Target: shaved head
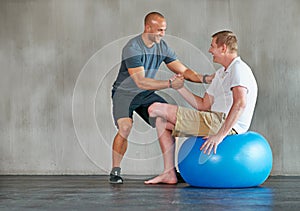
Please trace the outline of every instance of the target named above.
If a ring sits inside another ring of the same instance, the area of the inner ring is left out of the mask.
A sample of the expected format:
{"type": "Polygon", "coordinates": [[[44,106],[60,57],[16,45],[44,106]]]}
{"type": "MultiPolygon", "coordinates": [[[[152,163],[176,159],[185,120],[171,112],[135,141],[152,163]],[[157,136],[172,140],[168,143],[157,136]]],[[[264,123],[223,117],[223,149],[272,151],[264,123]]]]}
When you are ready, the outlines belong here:
{"type": "Polygon", "coordinates": [[[155,19],[160,18],[165,19],[165,18],[161,13],[157,12],[152,12],[148,13],[145,17],[144,22],[145,26],[147,24],[151,24],[153,20],[157,20],[155,19]]]}
{"type": "Polygon", "coordinates": [[[149,12],[145,17],[144,22],[144,26],[143,39],[146,44],[147,42],[147,46],[150,47],[155,43],[159,43],[161,40],[163,36],[165,36],[167,25],[166,21],[163,15],[158,12],[149,12]]]}

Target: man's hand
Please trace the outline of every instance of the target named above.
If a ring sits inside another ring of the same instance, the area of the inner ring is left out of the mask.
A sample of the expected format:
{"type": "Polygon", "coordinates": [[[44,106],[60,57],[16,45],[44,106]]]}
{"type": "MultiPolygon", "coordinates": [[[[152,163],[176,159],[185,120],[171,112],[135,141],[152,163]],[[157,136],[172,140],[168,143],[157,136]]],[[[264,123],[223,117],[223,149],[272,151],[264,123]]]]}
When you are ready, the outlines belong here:
{"type": "Polygon", "coordinates": [[[217,135],[207,136],[202,138],[205,140],[206,140],[201,147],[200,150],[203,150],[204,154],[208,154],[209,155],[213,149],[214,154],[216,154],[218,145],[222,142],[225,137],[221,136],[220,136],[216,134],[217,135]]]}
{"type": "Polygon", "coordinates": [[[171,80],[172,86],[172,88],[177,90],[178,89],[182,88],[184,85],[184,77],[180,74],[174,76],[169,80],[171,80]]]}

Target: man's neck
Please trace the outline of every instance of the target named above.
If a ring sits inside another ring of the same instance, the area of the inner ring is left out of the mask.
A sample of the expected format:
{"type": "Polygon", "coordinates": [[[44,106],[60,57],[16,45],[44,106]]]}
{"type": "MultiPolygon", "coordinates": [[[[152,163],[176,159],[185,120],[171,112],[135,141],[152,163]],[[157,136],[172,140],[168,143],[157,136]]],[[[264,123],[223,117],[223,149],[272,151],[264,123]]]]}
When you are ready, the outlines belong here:
{"type": "Polygon", "coordinates": [[[226,71],[227,69],[233,61],[234,59],[238,57],[239,56],[235,53],[233,54],[229,54],[227,55],[229,56],[225,57],[223,65],[225,69],[223,70],[226,71]]]}
{"type": "Polygon", "coordinates": [[[145,33],[142,34],[142,39],[146,47],[151,48],[155,43],[153,41],[149,40],[147,34],[145,33]]]}

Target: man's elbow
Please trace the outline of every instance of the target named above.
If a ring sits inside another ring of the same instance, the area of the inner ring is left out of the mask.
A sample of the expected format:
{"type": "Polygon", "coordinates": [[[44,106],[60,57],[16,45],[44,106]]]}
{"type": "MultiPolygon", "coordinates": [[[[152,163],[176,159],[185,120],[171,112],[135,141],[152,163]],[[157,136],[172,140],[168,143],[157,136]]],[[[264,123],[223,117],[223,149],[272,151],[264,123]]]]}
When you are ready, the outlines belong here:
{"type": "Polygon", "coordinates": [[[135,80],[135,82],[136,86],[140,89],[146,89],[146,86],[143,80],[135,80]]]}
{"type": "Polygon", "coordinates": [[[145,89],[145,86],[141,83],[136,83],[137,87],[140,89],[145,89]]]}

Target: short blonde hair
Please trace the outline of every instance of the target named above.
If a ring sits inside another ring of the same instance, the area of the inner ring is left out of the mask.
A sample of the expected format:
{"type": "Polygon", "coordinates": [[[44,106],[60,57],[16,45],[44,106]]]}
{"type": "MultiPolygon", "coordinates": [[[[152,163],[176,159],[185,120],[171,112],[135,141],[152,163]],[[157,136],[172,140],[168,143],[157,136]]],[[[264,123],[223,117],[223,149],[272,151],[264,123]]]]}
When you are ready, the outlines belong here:
{"type": "Polygon", "coordinates": [[[224,31],[220,31],[212,35],[212,38],[215,38],[216,36],[216,43],[218,46],[218,47],[224,44],[228,47],[231,53],[233,52],[237,52],[238,51],[238,47],[237,38],[235,34],[231,31],[225,30],[224,31]]]}

